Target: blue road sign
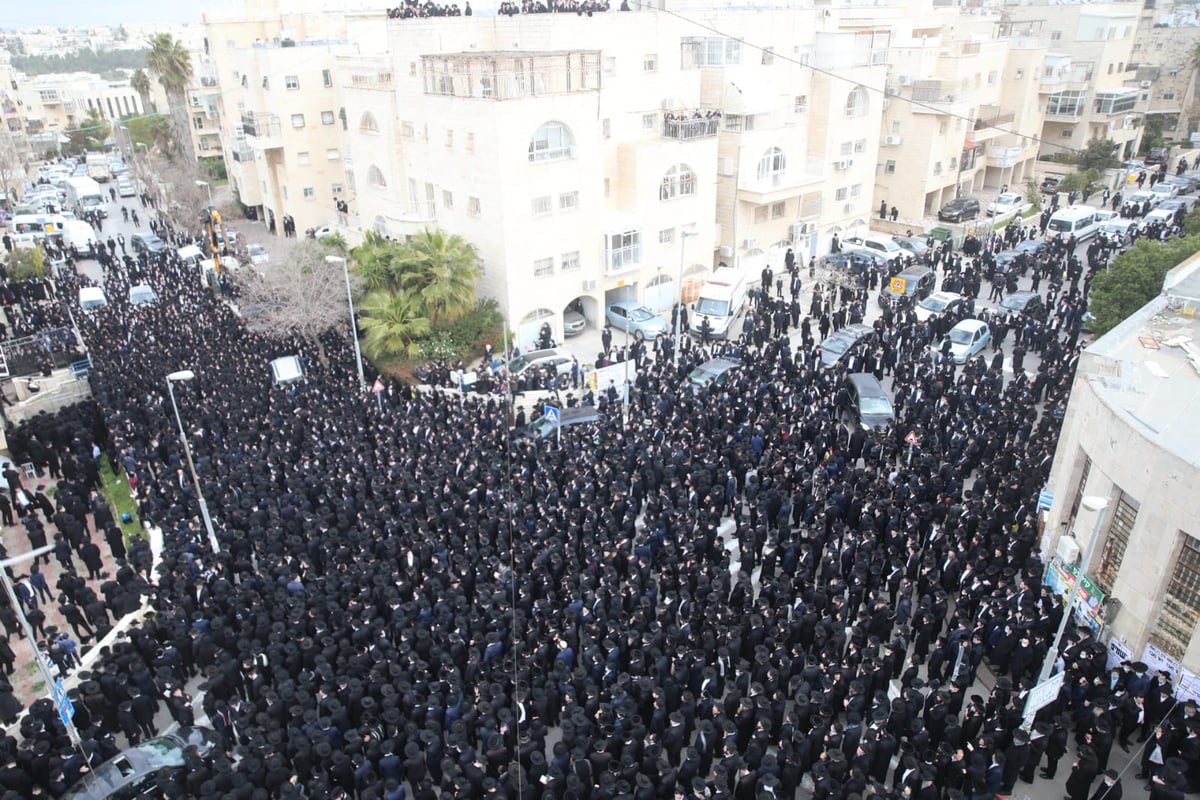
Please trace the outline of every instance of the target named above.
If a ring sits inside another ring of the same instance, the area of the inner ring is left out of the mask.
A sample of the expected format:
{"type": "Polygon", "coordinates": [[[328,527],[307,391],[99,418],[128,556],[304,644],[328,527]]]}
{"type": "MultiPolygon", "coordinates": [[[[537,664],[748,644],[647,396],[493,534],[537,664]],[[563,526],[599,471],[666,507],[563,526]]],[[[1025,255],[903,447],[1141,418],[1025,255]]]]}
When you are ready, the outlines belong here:
{"type": "Polygon", "coordinates": [[[560,410],[556,407],[546,406],[544,409],[544,416],[548,421],[557,425],[560,420],[560,410]]]}

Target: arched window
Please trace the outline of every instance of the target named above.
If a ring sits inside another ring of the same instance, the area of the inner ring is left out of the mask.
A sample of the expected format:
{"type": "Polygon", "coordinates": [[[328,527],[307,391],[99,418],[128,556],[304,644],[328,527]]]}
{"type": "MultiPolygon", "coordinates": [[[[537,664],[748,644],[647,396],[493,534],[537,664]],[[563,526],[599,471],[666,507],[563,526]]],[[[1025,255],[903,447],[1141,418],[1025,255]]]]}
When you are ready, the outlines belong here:
{"type": "Polygon", "coordinates": [[[359,128],[361,132],[375,133],[379,133],[379,128],[375,117],[371,112],[367,111],[362,114],[360,119],[359,128]]]}
{"type": "Polygon", "coordinates": [[[371,165],[368,169],[367,175],[369,184],[376,188],[383,189],[387,187],[387,182],[382,172],[377,166],[371,165]]]}
{"type": "Polygon", "coordinates": [[[868,108],[868,100],[866,90],[861,86],[855,88],[848,94],[845,105],[845,117],[860,117],[866,115],[868,108]]]}
{"type": "Polygon", "coordinates": [[[547,161],[574,157],[575,140],[570,130],[565,124],[551,120],[538,128],[529,143],[528,154],[529,161],[547,161]]]}
{"type": "Polygon", "coordinates": [[[682,197],[694,195],[696,191],[696,176],[687,164],[679,163],[670,168],[663,177],[660,189],[660,200],[664,201],[682,197]]]}
{"type": "Polygon", "coordinates": [[[759,180],[774,181],[779,181],[786,172],[786,158],[782,150],[777,147],[772,147],[766,151],[760,159],[757,172],[759,180]]]}

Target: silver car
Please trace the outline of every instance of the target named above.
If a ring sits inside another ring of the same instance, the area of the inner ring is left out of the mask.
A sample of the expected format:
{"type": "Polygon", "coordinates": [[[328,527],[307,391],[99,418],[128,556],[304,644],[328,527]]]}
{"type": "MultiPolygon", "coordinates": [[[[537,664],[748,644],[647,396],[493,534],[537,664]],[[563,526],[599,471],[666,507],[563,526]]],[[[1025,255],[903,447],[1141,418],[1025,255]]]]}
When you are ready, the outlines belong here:
{"type": "Polygon", "coordinates": [[[615,301],[606,307],[606,320],[612,328],[626,332],[638,340],[649,338],[653,339],[668,332],[669,327],[666,321],[635,301],[615,301]]]}
{"type": "Polygon", "coordinates": [[[950,330],[946,337],[949,344],[950,355],[957,364],[964,364],[973,357],[983,351],[990,341],[990,329],[986,322],[976,319],[962,320],[950,330]]]}

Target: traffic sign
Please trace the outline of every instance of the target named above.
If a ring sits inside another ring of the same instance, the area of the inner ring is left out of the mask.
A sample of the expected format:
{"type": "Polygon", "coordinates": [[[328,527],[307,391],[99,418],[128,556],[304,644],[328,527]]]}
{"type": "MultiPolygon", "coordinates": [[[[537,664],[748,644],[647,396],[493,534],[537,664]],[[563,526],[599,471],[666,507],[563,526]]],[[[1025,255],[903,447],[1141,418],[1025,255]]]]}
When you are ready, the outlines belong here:
{"type": "Polygon", "coordinates": [[[550,422],[556,425],[560,422],[560,411],[557,407],[545,406],[544,409],[544,417],[550,422]]]}
{"type": "Polygon", "coordinates": [[[911,445],[916,446],[920,444],[920,438],[915,431],[911,431],[905,436],[905,441],[911,445]]]}
{"type": "Polygon", "coordinates": [[[901,277],[892,277],[889,282],[890,292],[903,295],[906,291],[906,279],[901,277]]]}
{"type": "Polygon", "coordinates": [[[1059,672],[1034,687],[1028,691],[1023,715],[1024,723],[1027,727],[1031,724],[1038,711],[1042,708],[1054,702],[1058,697],[1064,681],[1065,672],[1059,672]]]}

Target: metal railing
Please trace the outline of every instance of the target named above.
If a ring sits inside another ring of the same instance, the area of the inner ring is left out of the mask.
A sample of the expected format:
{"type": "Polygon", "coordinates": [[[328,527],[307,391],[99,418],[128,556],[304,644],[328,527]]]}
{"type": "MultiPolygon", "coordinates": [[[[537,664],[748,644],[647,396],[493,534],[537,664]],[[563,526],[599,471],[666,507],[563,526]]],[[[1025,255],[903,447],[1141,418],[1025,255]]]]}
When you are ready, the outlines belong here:
{"type": "MultiPolygon", "coordinates": [[[[663,120],[663,137],[684,141],[715,136],[719,133],[721,117],[719,113],[714,113],[710,116],[673,118],[669,116],[663,120]]],[[[700,112],[706,114],[712,112],[700,112]]]]}

